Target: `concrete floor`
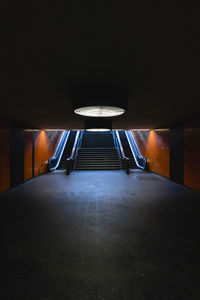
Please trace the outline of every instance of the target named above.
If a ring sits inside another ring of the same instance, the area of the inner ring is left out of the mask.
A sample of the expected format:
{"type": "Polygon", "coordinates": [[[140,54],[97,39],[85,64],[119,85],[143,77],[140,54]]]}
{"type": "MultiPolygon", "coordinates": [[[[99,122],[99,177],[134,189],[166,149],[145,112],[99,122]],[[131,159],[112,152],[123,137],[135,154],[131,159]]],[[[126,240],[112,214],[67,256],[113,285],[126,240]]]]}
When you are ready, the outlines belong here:
{"type": "Polygon", "coordinates": [[[198,244],[200,237],[200,194],[183,187],[157,175],[137,170],[128,175],[120,171],[77,171],[66,177],[62,172],[43,175],[33,179],[18,187],[0,195],[1,207],[1,227],[2,231],[1,246],[1,299],[46,300],[61,299],[94,300],[99,299],[112,300],[166,300],[175,299],[200,300],[200,248],[198,244]]]}

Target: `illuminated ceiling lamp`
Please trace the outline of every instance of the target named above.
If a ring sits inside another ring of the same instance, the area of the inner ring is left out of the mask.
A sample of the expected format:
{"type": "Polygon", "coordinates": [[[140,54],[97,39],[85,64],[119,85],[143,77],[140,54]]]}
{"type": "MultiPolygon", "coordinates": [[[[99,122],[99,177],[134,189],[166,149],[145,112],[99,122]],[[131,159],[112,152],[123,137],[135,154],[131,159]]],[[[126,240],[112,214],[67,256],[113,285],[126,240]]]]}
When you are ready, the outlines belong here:
{"type": "Polygon", "coordinates": [[[126,90],[123,89],[116,86],[111,86],[100,85],[96,86],[84,87],[77,89],[73,95],[73,109],[76,114],[87,117],[94,117],[103,118],[119,116],[123,114],[126,111],[127,107],[128,96],[126,90]]]}
{"type": "Polygon", "coordinates": [[[88,106],[80,107],[74,110],[75,113],[83,116],[90,117],[112,117],[122,115],[125,111],[126,110],[120,107],[111,106],[103,105],[97,105],[95,106],[88,106]]]}
{"type": "Polygon", "coordinates": [[[84,120],[84,126],[86,131],[97,132],[104,132],[111,131],[112,129],[112,121],[111,119],[93,118],[88,119],[90,118],[84,120]]]}

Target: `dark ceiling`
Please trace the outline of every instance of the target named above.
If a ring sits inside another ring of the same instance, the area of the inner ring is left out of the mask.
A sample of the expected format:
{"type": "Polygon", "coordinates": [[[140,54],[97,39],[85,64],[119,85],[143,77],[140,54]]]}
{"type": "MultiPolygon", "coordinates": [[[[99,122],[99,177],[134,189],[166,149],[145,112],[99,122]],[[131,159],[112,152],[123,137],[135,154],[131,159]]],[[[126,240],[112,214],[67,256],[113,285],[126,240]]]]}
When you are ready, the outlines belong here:
{"type": "Polygon", "coordinates": [[[191,1],[173,1],[95,0],[85,1],[59,0],[55,1],[45,0],[36,0],[21,4],[17,1],[1,4],[4,20],[1,38],[2,42],[1,51],[2,63],[1,72],[1,108],[0,115],[18,120],[37,128],[83,128],[83,118],[75,115],[72,110],[72,87],[78,90],[80,86],[101,85],[113,85],[123,87],[125,92],[122,101],[126,101],[128,93],[128,110],[124,115],[113,119],[113,128],[150,128],[161,127],[177,121],[182,121],[200,114],[200,71],[200,37],[199,14],[197,7],[193,6],[191,1]]]}

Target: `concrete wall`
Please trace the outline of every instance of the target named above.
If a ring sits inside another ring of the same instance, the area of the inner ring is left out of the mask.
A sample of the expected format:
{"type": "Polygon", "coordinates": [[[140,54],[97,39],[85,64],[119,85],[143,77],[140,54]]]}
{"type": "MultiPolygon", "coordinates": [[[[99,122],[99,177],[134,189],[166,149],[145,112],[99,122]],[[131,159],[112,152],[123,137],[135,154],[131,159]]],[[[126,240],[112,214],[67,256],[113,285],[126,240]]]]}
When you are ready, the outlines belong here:
{"type": "Polygon", "coordinates": [[[184,184],[189,187],[196,190],[200,191],[200,127],[198,126],[189,126],[184,129],[184,184]]]}
{"type": "Polygon", "coordinates": [[[0,149],[0,192],[5,190],[9,189],[10,185],[10,133],[9,129],[3,128],[1,128],[0,131],[0,144],[1,142],[0,149]]]}
{"type": "Polygon", "coordinates": [[[14,187],[18,185],[24,181],[24,130],[21,128],[11,128],[10,131],[10,187],[14,187]]]}

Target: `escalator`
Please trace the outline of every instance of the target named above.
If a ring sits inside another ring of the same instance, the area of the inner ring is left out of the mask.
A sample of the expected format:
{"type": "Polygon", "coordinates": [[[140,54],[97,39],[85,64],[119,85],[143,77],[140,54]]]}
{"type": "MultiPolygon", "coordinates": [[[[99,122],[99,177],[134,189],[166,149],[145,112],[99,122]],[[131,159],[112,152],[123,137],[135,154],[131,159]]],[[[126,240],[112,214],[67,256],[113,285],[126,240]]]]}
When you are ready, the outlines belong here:
{"type": "Polygon", "coordinates": [[[69,137],[64,150],[59,164],[57,169],[59,170],[66,169],[67,161],[67,159],[70,155],[72,151],[72,149],[75,139],[77,132],[78,131],[70,131],[69,137]]]}
{"type": "Polygon", "coordinates": [[[66,167],[66,159],[70,156],[75,138],[77,132],[75,131],[63,131],[62,135],[60,139],[53,157],[48,160],[48,167],[49,171],[53,171],[57,169],[65,169],[66,167]]]}
{"type": "Polygon", "coordinates": [[[132,152],[128,141],[127,138],[125,131],[118,131],[122,146],[126,157],[129,158],[129,167],[132,168],[137,168],[137,165],[132,152]]]}
{"type": "Polygon", "coordinates": [[[117,170],[122,169],[129,173],[129,169],[136,168],[146,169],[146,159],[142,157],[132,134],[130,131],[115,131],[99,133],[100,132],[71,131],[64,131],[62,135],[54,155],[48,162],[49,171],[53,171],[57,169],[66,170],[67,174],[74,170],[117,170]]]}

